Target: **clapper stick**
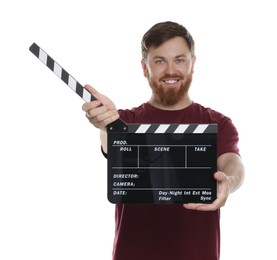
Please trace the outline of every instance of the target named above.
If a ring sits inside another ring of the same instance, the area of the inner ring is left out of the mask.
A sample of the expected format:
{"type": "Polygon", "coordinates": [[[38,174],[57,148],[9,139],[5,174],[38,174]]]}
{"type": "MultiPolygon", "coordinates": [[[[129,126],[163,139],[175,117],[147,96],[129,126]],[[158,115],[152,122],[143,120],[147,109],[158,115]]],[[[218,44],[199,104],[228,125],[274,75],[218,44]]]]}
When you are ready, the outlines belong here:
{"type": "MultiPolygon", "coordinates": [[[[77,94],[81,97],[84,101],[89,102],[96,100],[96,98],[90,93],[72,76],[61,66],[50,56],[41,48],[35,43],[33,43],[29,48],[30,51],[45,65],[52,71],[65,83],[77,94]]],[[[128,128],[126,124],[123,120],[119,118],[119,119],[108,125],[107,128],[108,131],[121,131],[125,132],[129,129],[128,128]]]]}

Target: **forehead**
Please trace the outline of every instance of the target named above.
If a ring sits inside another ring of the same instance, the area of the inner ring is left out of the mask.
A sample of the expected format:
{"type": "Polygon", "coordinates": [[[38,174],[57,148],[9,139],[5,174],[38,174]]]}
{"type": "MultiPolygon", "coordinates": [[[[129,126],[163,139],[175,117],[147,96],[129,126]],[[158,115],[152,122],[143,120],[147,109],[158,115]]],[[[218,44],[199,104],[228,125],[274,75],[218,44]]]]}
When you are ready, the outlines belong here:
{"type": "Polygon", "coordinates": [[[165,42],[161,45],[157,47],[152,47],[149,49],[148,56],[150,58],[152,58],[156,56],[165,57],[175,57],[181,55],[186,55],[186,56],[190,54],[190,51],[187,44],[186,40],[181,37],[175,37],[165,42]]]}

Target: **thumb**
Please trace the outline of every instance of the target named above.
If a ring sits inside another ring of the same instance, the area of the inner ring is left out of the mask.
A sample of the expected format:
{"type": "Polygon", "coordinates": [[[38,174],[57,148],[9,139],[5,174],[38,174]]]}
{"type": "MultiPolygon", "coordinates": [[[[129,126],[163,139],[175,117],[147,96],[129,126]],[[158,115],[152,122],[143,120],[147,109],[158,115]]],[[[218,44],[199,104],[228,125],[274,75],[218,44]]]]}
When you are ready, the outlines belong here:
{"type": "Polygon", "coordinates": [[[221,182],[219,181],[223,181],[225,178],[226,177],[224,173],[220,171],[217,171],[214,175],[215,180],[221,182]]]}

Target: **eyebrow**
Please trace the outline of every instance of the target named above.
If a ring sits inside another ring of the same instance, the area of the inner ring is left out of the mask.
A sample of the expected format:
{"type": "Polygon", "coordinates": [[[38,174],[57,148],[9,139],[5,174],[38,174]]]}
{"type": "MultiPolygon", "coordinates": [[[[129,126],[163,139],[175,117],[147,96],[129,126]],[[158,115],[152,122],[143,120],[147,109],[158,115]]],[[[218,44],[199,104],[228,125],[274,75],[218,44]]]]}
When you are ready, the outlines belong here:
{"type": "MultiPolygon", "coordinates": [[[[183,58],[181,57],[185,58],[188,58],[188,56],[184,54],[181,54],[174,57],[175,58],[183,58]]],[[[153,59],[165,59],[165,57],[161,56],[154,56],[153,59]]]]}

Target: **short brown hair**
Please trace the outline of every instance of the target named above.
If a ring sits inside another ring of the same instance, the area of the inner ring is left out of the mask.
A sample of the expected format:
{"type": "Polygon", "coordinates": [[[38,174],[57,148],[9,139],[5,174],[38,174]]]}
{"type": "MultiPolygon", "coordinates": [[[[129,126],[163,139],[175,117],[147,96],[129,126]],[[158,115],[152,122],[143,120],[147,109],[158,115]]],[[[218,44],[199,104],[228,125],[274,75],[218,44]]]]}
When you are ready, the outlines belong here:
{"type": "Polygon", "coordinates": [[[142,57],[145,59],[147,56],[150,47],[158,47],[168,40],[178,36],[184,38],[187,43],[189,49],[192,55],[194,56],[195,45],[192,36],[184,26],[175,22],[167,21],[168,22],[164,22],[158,23],[151,27],[144,35],[142,39],[141,44],[142,57]]]}

